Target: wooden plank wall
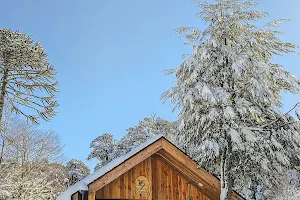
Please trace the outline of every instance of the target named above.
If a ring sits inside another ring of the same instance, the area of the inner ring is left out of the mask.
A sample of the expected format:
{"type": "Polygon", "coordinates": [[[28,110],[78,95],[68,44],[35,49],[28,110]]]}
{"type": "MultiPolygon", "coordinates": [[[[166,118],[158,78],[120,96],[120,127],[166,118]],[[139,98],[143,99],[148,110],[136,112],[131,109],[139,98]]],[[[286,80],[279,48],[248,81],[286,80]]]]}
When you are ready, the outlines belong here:
{"type": "Polygon", "coordinates": [[[203,193],[186,178],[177,170],[168,163],[163,161],[163,159],[158,159],[158,156],[152,156],[153,172],[153,200],[182,200],[188,198],[188,187],[190,187],[190,196],[192,200],[210,200],[203,193]]]}
{"type": "Polygon", "coordinates": [[[149,157],[149,158],[134,167],[109,184],[103,187],[101,190],[97,191],[96,195],[96,199],[114,198],[133,199],[143,199],[152,200],[152,189],[151,184],[150,184],[149,193],[148,195],[142,194],[137,194],[136,192],[135,183],[136,179],[140,176],[144,176],[148,178],[149,182],[150,183],[152,183],[152,178],[151,157],[149,157]]]}
{"type": "MultiPolygon", "coordinates": [[[[154,155],[134,167],[109,184],[105,186],[96,193],[96,199],[130,199],[165,200],[182,200],[187,199],[188,195],[188,187],[190,181],[185,177],[177,170],[168,163],[163,160],[164,159],[159,159],[159,155],[154,155]],[[136,194],[135,181],[140,176],[144,176],[148,178],[150,185],[149,191],[149,195],[141,194],[136,194]]],[[[190,183],[190,195],[193,200],[209,200],[197,187],[190,183]]]]}

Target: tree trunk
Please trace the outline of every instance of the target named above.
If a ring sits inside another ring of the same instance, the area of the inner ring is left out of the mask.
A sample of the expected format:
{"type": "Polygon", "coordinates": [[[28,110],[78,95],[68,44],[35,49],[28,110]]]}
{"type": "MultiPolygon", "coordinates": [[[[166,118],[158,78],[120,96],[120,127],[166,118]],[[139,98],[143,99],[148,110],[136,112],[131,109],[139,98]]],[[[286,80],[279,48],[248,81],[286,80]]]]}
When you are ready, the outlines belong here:
{"type": "Polygon", "coordinates": [[[251,198],[251,199],[256,200],[257,189],[258,183],[257,185],[256,181],[252,181],[251,185],[250,189],[251,187],[251,193],[252,191],[251,198]]]}
{"type": "Polygon", "coordinates": [[[4,72],[1,82],[2,80],[1,88],[0,103],[0,122],[2,123],[3,112],[5,100],[6,92],[7,83],[8,73],[8,66],[7,68],[5,61],[4,63],[4,72]]]}
{"type": "Polygon", "coordinates": [[[4,127],[4,123],[0,123],[2,124],[2,133],[4,134],[0,134],[2,137],[2,143],[0,157],[0,164],[2,163],[4,155],[4,153],[6,142],[7,126],[6,124],[4,127]]]}
{"type": "Polygon", "coordinates": [[[5,140],[4,136],[3,135],[2,142],[1,150],[0,159],[0,165],[2,162],[4,154],[5,140]]]}
{"type": "Polygon", "coordinates": [[[2,80],[1,88],[0,105],[0,131],[3,132],[2,141],[2,145],[0,159],[0,165],[2,162],[4,153],[5,137],[5,131],[4,133],[2,124],[3,112],[5,100],[6,90],[7,85],[8,71],[8,65],[4,54],[4,71],[3,76],[1,82],[2,80]]]}
{"type": "Polygon", "coordinates": [[[233,184],[233,179],[231,174],[232,162],[232,144],[231,139],[229,135],[226,136],[227,143],[227,147],[223,152],[221,158],[221,166],[220,164],[221,170],[221,191],[220,200],[231,200],[233,189],[232,190],[233,184]]]}

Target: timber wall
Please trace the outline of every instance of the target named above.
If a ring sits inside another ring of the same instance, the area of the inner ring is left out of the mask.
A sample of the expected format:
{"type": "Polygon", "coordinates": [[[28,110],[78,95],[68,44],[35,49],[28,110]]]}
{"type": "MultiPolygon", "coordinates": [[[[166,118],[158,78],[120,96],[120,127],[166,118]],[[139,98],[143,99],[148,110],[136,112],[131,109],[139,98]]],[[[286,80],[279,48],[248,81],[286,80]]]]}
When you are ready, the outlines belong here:
{"type": "Polygon", "coordinates": [[[115,180],[108,184],[98,191],[96,193],[96,199],[133,199],[156,200],[186,200],[189,193],[192,200],[211,200],[202,193],[198,187],[194,185],[192,181],[187,177],[179,172],[179,170],[169,162],[163,158],[158,155],[153,155],[141,163],[137,165],[125,173],[115,180]],[[143,184],[139,185],[141,179],[143,184]]]}

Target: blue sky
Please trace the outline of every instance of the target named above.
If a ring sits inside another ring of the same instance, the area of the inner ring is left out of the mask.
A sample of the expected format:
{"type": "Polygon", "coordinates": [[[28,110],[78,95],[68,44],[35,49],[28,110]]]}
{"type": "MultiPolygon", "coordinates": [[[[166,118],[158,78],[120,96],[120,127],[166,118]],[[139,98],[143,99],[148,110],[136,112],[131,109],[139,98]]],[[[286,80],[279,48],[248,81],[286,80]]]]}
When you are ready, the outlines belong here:
{"type": "MultiPolygon", "coordinates": [[[[173,30],[183,25],[204,27],[202,23],[194,16],[198,9],[190,0],[153,0],[149,1],[141,0],[91,0],[87,1],[79,0],[53,0],[49,1],[33,0],[7,0],[1,2],[0,23],[2,28],[8,28],[27,33],[35,40],[40,42],[48,53],[50,61],[57,70],[57,78],[60,83],[60,91],[58,98],[60,105],[57,116],[50,123],[42,123],[41,127],[52,129],[61,136],[66,156],[83,160],[92,168],[96,162],[85,160],[90,151],[89,144],[93,139],[102,133],[107,132],[113,133],[118,140],[125,134],[128,127],[135,125],[145,117],[150,116],[154,111],[158,115],[170,120],[176,119],[176,114],[172,113],[172,106],[168,104],[163,105],[160,100],[160,95],[171,86],[173,78],[164,75],[162,70],[178,66],[182,60],[182,54],[188,52],[189,48],[183,45],[183,41],[173,30]]],[[[300,27],[299,0],[264,0],[259,7],[264,10],[270,12],[270,19],[285,18],[291,18],[292,22],[284,26],[280,29],[285,32],[283,39],[300,45],[300,27]]],[[[275,59],[300,78],[300,57],[295,55],[289,55],[275,59]]],[[[300,100],[299,96],[284,94],[284,111],[300,100]]]]}

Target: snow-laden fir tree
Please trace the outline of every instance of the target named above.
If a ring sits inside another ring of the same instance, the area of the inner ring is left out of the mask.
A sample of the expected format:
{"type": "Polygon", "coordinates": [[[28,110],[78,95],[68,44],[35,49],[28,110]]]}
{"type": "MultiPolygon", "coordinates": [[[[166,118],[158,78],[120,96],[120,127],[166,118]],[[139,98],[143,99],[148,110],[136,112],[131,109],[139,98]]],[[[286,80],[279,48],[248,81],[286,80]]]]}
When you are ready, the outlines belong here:
{"type": "Polygon", "coordinates": [[[82,161],[75,159],[71,159],[66,165],[66,169],[68,173],[68,181],[69,185],[72,185],[76,183],[90,174],[90,170],[82,161]]]}
{"type": "Polygon", "coordinates": [[[176,73],[176,80],[173,87],[163,94],[163,99],[170,99],[180,110],[179,118],[181,143],[185,144],[194,158],[199,161],[199,166],[218,171],[221,179],[221,200],[231,199],[233,185],[239,181],[243,181],[243,186],[250,187],[256,184],[272,185],[272,176],[283,168],[290,167],[290,160],[294,158],[299,149],[300,134],[298,124],[290,123],[288,117],[278,112],[281,105],[280,93],[284,91],[295,93],[299,92],[299,82],[297,78],[287,71],[281,65],[273,63],[272,56],[295,52],[296,45],[286,42],[282,42],[278,37],[281,33],[275,29],[286,20],[277,20],[260,27],[256,25],[258,20],[266,17],[267,13],[252,9],[257,4],[252,0],[219,0],[212,3],[198,2],[201,11],[196,15],[208,25],[203,31],[193,27],[181,27],[177,31],[183,35],[193,50],[177,69],[168,71],[168,73],[176,73]]]}

